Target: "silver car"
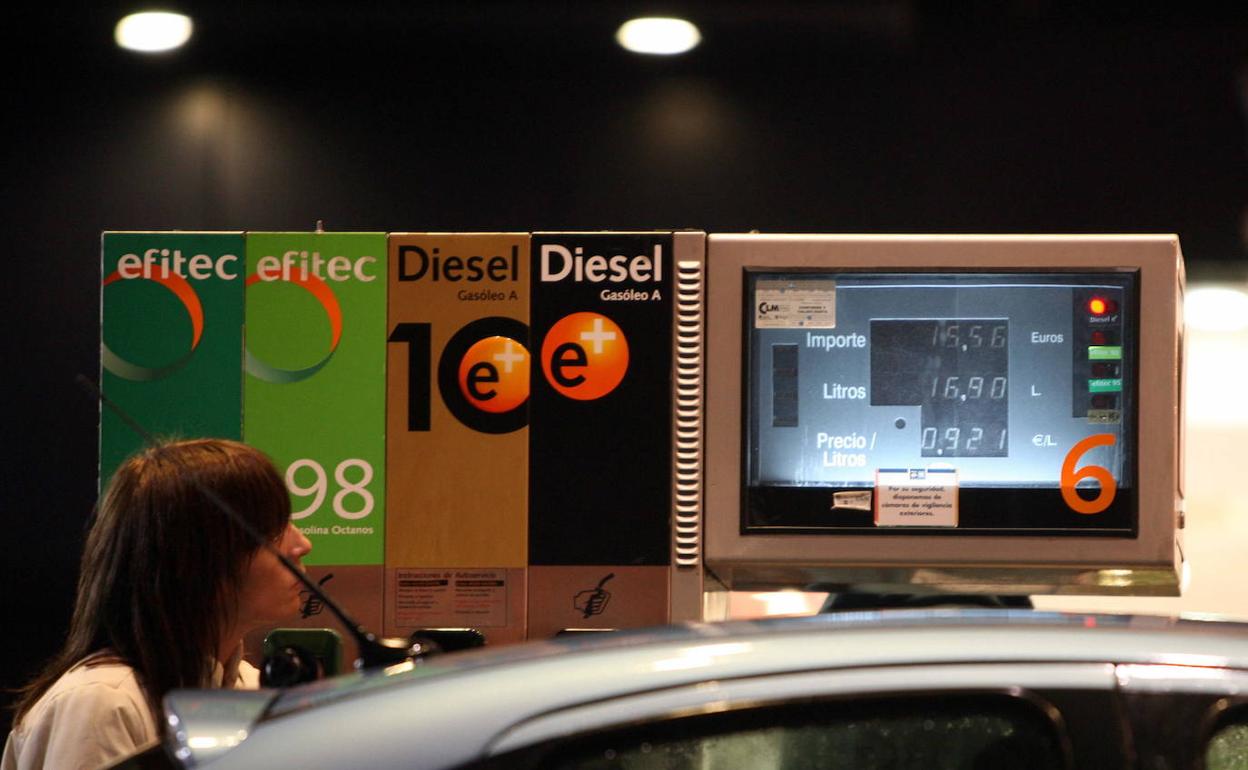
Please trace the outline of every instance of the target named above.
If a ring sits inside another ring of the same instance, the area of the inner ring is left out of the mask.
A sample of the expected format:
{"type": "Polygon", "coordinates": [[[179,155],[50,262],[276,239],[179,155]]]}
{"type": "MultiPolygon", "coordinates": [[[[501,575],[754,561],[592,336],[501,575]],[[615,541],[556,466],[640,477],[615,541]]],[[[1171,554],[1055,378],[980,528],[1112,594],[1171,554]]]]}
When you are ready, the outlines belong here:
{"type": "Polygon", "coordinates": [[[269,770],[273,768],[554,769],[882,768],[1248,768],[1248,625],[1148,617],[1075,615],[1007,610],[915,612],[852,612],[782,620],[693,625],[537,643],[436,657],[278,691],[182,691],[167,698],[171,743],[130,766],[269,770]]]}

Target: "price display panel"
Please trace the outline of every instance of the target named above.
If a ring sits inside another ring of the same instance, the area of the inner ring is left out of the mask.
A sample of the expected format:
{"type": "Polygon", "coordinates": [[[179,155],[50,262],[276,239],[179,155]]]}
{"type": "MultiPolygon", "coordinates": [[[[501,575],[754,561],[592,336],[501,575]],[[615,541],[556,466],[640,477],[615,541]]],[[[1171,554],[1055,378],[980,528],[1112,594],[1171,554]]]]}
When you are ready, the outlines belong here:
{"type": "Polygon", "coordinates": [[[744,274],[745,315],[742,533],[914,533],[916,527],[935,534],[1070,534],[1133,537],[1138,533],[1136,490],[1136,340],[1138,332],[1138,271],[1074,272],[896,272],[747,270],[744,274]]]}

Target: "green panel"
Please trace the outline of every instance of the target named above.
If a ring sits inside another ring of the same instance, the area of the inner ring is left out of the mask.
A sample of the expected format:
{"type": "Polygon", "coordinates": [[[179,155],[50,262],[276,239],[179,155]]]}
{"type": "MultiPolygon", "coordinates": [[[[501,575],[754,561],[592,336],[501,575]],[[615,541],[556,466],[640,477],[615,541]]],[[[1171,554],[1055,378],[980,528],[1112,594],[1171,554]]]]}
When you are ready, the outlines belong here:
{"type": "Polygon", "coordinates": [[[1102,379],[1090,379],[1088,382],[1088,389],[1090,393],[1097,393],[1122,392],[1122,380],[1119,378],[1104,378],[1102,379]]]}
{"type": "Polygon", "coordinates": [[[309,565],[380,565],[384,558],[386,287],[386,238],[381,233],[248,233],[247,240],[246,341],[244,391],[244,440],[268,453],[286,476],[296,523],[313,543],[313,552],[303,560],[309,565]]]}
{"type": "MultiPolygon", "coordinates": [[[[209,436],[237,439],[241,438],[244,241],[241,233],[169,233],[108,232],[102,236],[101,343],[101,389],[150,433],[167,438],[209,436]]],[[[110,409],[101,409],[99,482],[102,488],[125,457],[142,447],[145,442],[110,409]]]]}
{"type": "Polygon", "coordinates": [[[1122,360],[1122,346],[1090,346],[1088,349],[1088,356],[1090,360],[1122,360]]]}

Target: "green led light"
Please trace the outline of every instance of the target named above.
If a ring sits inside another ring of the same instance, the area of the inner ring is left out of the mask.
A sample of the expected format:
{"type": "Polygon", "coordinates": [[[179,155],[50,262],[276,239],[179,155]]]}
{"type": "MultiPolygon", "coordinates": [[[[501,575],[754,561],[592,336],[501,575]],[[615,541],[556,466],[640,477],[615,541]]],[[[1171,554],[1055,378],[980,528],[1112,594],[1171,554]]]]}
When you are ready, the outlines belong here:
{"type": "Polygon", "coordinates": [[[1103,379],[1090,379],[1088,382],[1088,389],[1090,393],[1122,392],[1122,378],[1105,378],[1103,379]]]}
{"type": "Polygon", "coordinates": [[[1090,346],[1088,349],[1088,356],[1089,360],[1122,360],[1122,346],[1090,346]]]}

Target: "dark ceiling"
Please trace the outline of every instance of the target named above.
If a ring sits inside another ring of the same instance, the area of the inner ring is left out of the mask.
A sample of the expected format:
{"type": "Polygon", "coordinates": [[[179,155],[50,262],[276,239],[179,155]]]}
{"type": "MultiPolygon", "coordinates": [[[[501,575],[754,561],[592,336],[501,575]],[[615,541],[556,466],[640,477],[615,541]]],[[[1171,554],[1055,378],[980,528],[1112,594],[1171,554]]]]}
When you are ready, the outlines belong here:
{"type": "Polygon", "coordinates": [[[318,217],[345,229],[593,227],[675,225],[721,230],[873,231],[1179,232],[1192,269],[1237,266],[1248,253],[1241,232],[1248,195],[1248,12],[1245,7],[1060,3],[1043,0],[961,3],[885,0],[848,2],[478,3],[318,2],[172,3],[194,16],[198,30],[186,51],[153,58],[117,50],[110,28],[130,4],[108,1],[74,13],[33,12],[44,22],[14,50],[24,86],[17,95],[29,141],[11,145],[10,170],[86,195],[100,227],[305,227],[318,217]],[[670,59],[638,57],[613,45],[618,23],[641,11],[679,13],[700,24],[705,42],[691,54],[670,59]],[[147,194],[100,189],[102,181],[141,173],[147,194]]]}

